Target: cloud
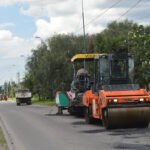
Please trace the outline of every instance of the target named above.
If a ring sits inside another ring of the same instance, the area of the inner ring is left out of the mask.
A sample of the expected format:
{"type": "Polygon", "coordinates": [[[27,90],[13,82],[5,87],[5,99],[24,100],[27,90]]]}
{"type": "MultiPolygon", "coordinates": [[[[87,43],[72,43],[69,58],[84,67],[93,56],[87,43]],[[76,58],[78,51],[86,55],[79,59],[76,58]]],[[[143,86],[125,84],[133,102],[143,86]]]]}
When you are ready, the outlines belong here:
{"type": "Polygon", "coordinates": [[[45,16],[46,16],[46,12],[43,7],[35,6],[31,6],[33,7],[29,7],[28,9],[22,8],[24,7],[20,8],[20,12],[25,15],[30,16],[34,16],[35,18],[39,18],[45,16]]]}
{"type": "MultiPolygon", "coordinates": [[[[39,4],[37,1],[36,6],[32,4],[31,3],[30,7],[23,11],[23,9],[20,11],[25,14],[32,16],[37,17],[39,12],[43,10],[44,10],[44,13],[42,14],[46,14],[46,12],[49,19],[50,20],[38,19],[36,21],[36,30],[37,30],[34,35],[35,36],[39,36],[43,38],[49,37],[55,33],[65,33],[65,34],[69,33],[82,34],[82,16],[81,5],[81,1],[77,0],[78,1],[71,0],[65,1],[60,1],[56,3],[48,3],[46,6],[46,1],[42,1],[43,3],[39,4]],[[41,8],[46,8],[44,9],[39,9],[41,8]],[[35,16],[33,15],[36,14],[35,16]]],[[[85,21],[87,24],[90,20],[90,19],[94,17],[98,14],[100,10],[98,9],[93,9],[89,7],[94,6],[94,2],[92,1],[90,1],[85,4],[85,21]]],[[[94,33],[99,32],[104,28],[103,24],[97,23],[96,27],[94,23],[93,23],[87,28],[88,33],[94,33]]]]}
{"type": "Polygon", "coordinates": [[[50,0],[45,0],[41,1],[37,0],[36,2],[31,2],[29,7],[27,8],[22,7],[20,10],[21,13],[25,15],[31,16],[36,18],[39,17],[45,16],[49,17],[60,16],[72,15],[72,14],[76,13],[76,9],[78,5],[76,4],[78,4],[75,0],[75,2],[72,0],[54,0],[48,1],[50,0]]]}
{"type": "Polygon", "coordinates": [[[10,31],[6,30],[0,30],[0,37],[1,43],[3,41],[7,41],[12,39],[12,33],[10,31]]]}
{"type": "MultiPolygon", "coordinates": [[[[25,7],[22,5],[19,11],[24,15],[31,16],[35,18],[35,24],[36,30],[34,34],[33,33],[33,37],[38,36],[42,38],[46,38],[56,33],[69,33],[82,34],[82,17],[81,4],[81,0],[75,0],[77,1],[71,0],[5,0],[5,2],[0,1],[0,4],[8,4],[25,3],[29,4],[25,7]]],[[[84,1],[85,18],[86,32],[90,34],[100,32],[105,28],[107,24],[114,20],[116,20],[120,18],[120,20],[128,18],[134,19],[135,21],[138,20],[139,16],[141,17],[145,14],[149,14],[149,10],[148,5],[150,2],[146,1],[140,3],[130,12],[126,15],[122,17],[120,16],[123,14],[137,2],[137,0],[133,0],[132,2],[127,1],[123,1],[113,0],[114,1],[106,0],[102,0],[100,1],[94,0],[84,1]]],[[[4,25],[0,25],[4,27],[5,25],[8,26],[12,24],[6,24],[4,25]]],[[[143,20],[143,24],[147,20],[143,20]]],[[[9,34],[11,33],[6,33],[9,34]]]]}
{"type": "Polygon", "coordinates": [[[19,37],[15,36],[13,36],[12,32],[11,32],[8,30],[0,30],[0,48],[1,46],[0,54],[4,54],[0,56],[3,56],[3,58],[7,58],[20,57],[21,54],[27,55],[30,54],[31,49],[35,46],[29,41],[19,37]]]}
{"type": "MultiPolygon", "coordinates": [[[[37,18],[35,23],[36,27],[36,31],[34,35],[40,36],[43,38],[47,37],[53,34],[54,33],[67,33],[72,32],[76,34],[82,34],[82,17],[81,4],[81,0],[50,0],[52,1],[46,0],[37,0],[31,2],[29,7],[25,9],[21,7],[21,13],[37,18]],[[49,20],[40,19],[44,16],[45,16],[50,19],[47,19],[49,20]]],[[[144,3],[139,3],[131,12],[126,15],[122,17],[120,16],[123,14],[137,2],[136,0],[131,1],[133,2],[125,1],[121,1],[115,0],[110,2],[109,0],[103,0],[99,1],[95,0],[91,0],[89,1],[84,2],[85,18],[86,30],[89,34],[94,33],[96,33],[102,31],[106,26],[110,22],[120,18],[120,20],[128,18],[128,17],[135,20],[135,22],[138,17],[135,13],[133,18],[132,13],[133,12],[135,12],[141,14],[145,11],[141,8],[145,8],[149,2],[147,1],[144,3]]]]}
{"type": "Polygon", "coordinates": [[[25,71],[25,60],[28,55],[31,55],[31,49],[35,47],[37,43],[35,43],[35,39],[27,40],[24,39],[13,35],[11,31],[7,30],[0,30],[0,48],[1,46],[0,53],[0,58],[1,62],[0,64],[0,68],[2,71],[3,72],[0,77],[0,84],[2,84],[7,80],[16,80],[16,73],[19,72],[21,73],[21,77],[24,73],[25,71]],[[20,56],[24,56],[24,58],[22,57],[20,56]]]}
{"type": "Polygon", "coordinates": [[[65,34],[72,33],[74,31],[74,27],[73,24],[76,24],[75,16],[74,18],[70,17],[62,18],[64,17],[54,17],[53,19],[52,17],[50,21],[47,21],[43,19],[38,19],[36,22],[36,31],[34,35],[34,37],[38,36],[42,38],[46,38],[51,36],[55,34],[60,34],[58,33],[63,34],[61,33],[65,34]]]}
{"type": "MultiPolygon", "coordinates": [[[[56,33],[65,33],[65,34],[69,33],[82,34],[82,17],[81,4],[81,0],[42,0],[5,0],[5,2],[0,1],[0,4],[8,4],[12,5],[18,3],[25,3],[29,4],[27,6],[21,5],[20,12],[24,15],[30,16],[34,17],[36,30],[34,34],[33,33],[33,37],[38,36],[42,38],[46,38],[56,33]]],[[[84,0],[85,20],[86,32],[90,34],[100,32],[106,27],[106,25],[112,21],[116,20],[120,18],[120,20],[125,19],[128,17],[137,21],[139,16],[141,17],[145,14],[149,14],[149,10],[147,4],[149,4],[148,0],[142,3],[142,2],[137,6],[129,13],[126,15],[122,17],[120,16],[123,14],[137,2],[137,0],[133,0],[132,2],[119,0],[121,1],[115,0],[112,1],[108,0],[100,0],[102,1],[92,0],[86,1],[84,0]],[[145,8],[146,12],[143,12],[145,8]],[[139,14],[138,16],[135,14],[139,14]]],[[[13,26],[13,24],[0,24],[0,29],[3,28],[10,26],[13,26]]],[[[144,24],[144,19],[142,23],[144,24]]]]}
{"type": "Polygon", "coordinates": [[[3,6],[13,5],[14,4],[27,2],[30,3],[36,0],[0,0],[0,5],[3,6]]]}
{"type": "Polygon", "coordinates": [[[5,29],[3,28],[11,27],[15,26],[15,24],[11,22],[7,22],[5,23],[0,23],[0,29],[5,29]]]}
{"type": "MultiPolygon", "coordinates": [[[[31,16],[35,18],[35,21],[36,31],[33,36],[40,36],[43,38],[50,36],[55,33],[67,33],[72,32],[76,34],[82,34],[82,17],[81,4],[81,0],[27,0],[5,0],[5,2],[0,2],[0,4],[10,4],[21,3],[25,3],[29,4],[25,7],[22,5],[19,11],[24,15],[31,16]]],[[[99,0],[101,1],[94,0],[84,1],[85,19],[86,29],[86,30],[89,34],[94,33],[96,33],[101,31],[105,28],[107,24],[116,19],[120,18],[120,20],[128,18],[129,19],[138,20],[138,15],[139,13],[142,18],[141,14],[144,15],[144,13],[149,13],[149,9],[144,10],[144,8],[148,8],[148,6],[149,2],[147,1],[141,2],[126,15],[124,16],[120,16],[130,8],[136,4],[137,0],[128,1],[118,0],[112,0],[114,1],[106,0],[99,0]]],[[[145,19],[142,23],[144,24],[144,22],[149,22],[145,19]]]]}

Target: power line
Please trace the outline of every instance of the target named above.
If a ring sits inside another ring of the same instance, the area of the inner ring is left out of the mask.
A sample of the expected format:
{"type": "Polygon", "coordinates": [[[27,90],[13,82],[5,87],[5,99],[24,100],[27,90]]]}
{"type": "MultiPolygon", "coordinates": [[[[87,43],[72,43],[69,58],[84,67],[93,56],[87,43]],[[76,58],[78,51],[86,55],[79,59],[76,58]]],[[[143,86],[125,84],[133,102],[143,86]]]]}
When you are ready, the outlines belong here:
{"type": "Polygon", "coordinates": [[[118,19],[119,20],[128,13],[138,5],[142,0],[138,0],[133,6],[129,8],[126,12],[121,15],[118,19]]]}
{"type": "MultiPolygon", "coordinates": [[[[149,16],[150,16],[149,14],[144,16],[139,16],[136,18],[138,21],[145,20],[149,20],[149,16]]],[[[149,0],[142,0],[146,2],[143,4],[147,3],[149,3],[145,5],[148,6],[149,6],[150,2],[149,0]]],[[[147,23],[149,23],[148,21],[147,23]]],[[[141,12],[141,14],[142,14],[142,13],[141,12]]],[[[132,18],[131,17],[131,19],[132,19],[132,18]]]]}
{"type": "MultiPolygon", "coordinates": [[[[98,18],[101,17],[111,9],[120,3],[122,0],[120,0],[118,1],[112,5],[107,9],[106,8],[103,12],[92,19],[86,24],[85,23],[85,27],[92,23],[94,21],[98,18]]],[[[80,28],[76,31],[74,32],[79,32],[82,28],[83,27],[80,28]]]]}
{"type": "Polygon", "coordinates": [[[107,9],[101,14],[98,15],[94,18],[90,20],[92,21],[89,21],[86,25],[86,26],[93,22],[94,21],[98,18],[102,16],[115,6],[119,4],[122,0],[120,0],[118,1],[111,6],[107,9]]]}

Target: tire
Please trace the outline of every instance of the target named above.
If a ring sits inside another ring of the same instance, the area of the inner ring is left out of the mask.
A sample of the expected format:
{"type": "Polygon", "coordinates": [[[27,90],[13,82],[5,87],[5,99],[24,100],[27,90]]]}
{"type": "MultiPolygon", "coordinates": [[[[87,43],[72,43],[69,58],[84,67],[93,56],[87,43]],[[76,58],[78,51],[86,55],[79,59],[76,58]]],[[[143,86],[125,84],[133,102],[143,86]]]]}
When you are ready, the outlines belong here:
{"type": "Polygon", "coordinates": [[[26,98],[26,103],[27,105],[31,105],[32,103],[30,98],[28,98],[27,100],[26,98]]]}
{"type": "Polygon", "coordinates": [[[19,99],[16,99],[16,105],[19,106],[20,106],[20,103],[19,99]]]}
{"type": "Polygon", "coordinates": [[[139,124],[139,128],[148,128],[149,126],[149,121],[144,121],[146,122],[141,122],[143,123],[139,124]]]}
{"type": "Polygon", "coordinates": [[[74,108],[73,107],[69,107],[68,110],[69,114],[74,116],[76,114],[74,108]]]}
{"type": "Polygon", "coordinates": [[[91,124],[92,124],[94,120],[92,116],[92,107],[90,106],[88,107],[86,107],[85,110],[85,119],[86,123],[91,124]]]}
{"type": "Polygon", "coordinates": [[[69,114],[74,116],[76,114],[74,112],[70,111],[69,112],[68,110],[69,114]]]}
{"type": "Polygon", "coordinates": [[[103,126],[107,129],[112,129],[112,127],[109,122],[108,115],[108,109],[104,109],[102,112],[102,120],[103,126]]]}
{"type": "Polygon", "coordinates": [[[32,103],[31,102],[27,102],[27,105],[31,105],[32,103]]]}
{"type": "Polygon", "coordinates": [[[17,106],[20,106],[20,103],[16,103],[17,106]]]}

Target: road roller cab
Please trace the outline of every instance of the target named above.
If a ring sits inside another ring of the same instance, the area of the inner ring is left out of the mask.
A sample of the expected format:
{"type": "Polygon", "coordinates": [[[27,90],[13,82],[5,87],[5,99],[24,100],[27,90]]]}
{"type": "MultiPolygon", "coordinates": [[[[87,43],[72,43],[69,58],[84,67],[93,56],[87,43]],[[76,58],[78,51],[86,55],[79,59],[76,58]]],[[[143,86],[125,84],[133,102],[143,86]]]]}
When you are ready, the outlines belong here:
{"type": "Polygon", "coordinates": [[[87,91],[84,93],[82,102],[85,107],[85,118],[88,123],[92,123],[94,119],[100,119],[103,123],[103,125],[107,128],[133,127],[146,127],[149,125],[150,117],[150,96],[146,90],[140,88],[138,84],[133,84],[134,68],[134,60],[131,54],[127,53],[120,53],[118,54],[104,54],[95,57],[95,62],[94,69],[95,67],[94,83],[92,89],[87,91]]]}
{"type": "Polygon", "coordinates": [[[84,115],[84,106],[82,102],[82,99],[84,92],[90,90],[94,79],[90,78],[94,76],[94,70],[93,65],[96,57],[100,56],[102,54],[77,54],[72,57],[71,61],[73,65],[74,73],[73,80],[71,84],[71,89],[68,95],[68,96],[70,100],[70,104],[68,109],[70,113],[70,114],[79,115],[84,115]]]}

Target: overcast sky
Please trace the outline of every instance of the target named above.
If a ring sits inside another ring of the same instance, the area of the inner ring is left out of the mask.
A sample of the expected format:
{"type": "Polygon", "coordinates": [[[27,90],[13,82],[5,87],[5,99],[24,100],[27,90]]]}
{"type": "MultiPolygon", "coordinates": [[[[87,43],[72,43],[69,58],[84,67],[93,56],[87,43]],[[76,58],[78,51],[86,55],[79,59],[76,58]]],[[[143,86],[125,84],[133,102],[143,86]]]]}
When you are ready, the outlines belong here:
{"type": "MultiPolygon", "coordinates": [[[[17,72],[20,72],[22,78],[24,74],[25,70],[24,68],[26,59],[27,56],[31,55],[31,49],[37,46],[41,41],[35,38],[37,36],[44,40],[49,37],[56,33],[62,33],[66,34],[71,33],[78,34],[82,34],[82,16],[81,5],[82,0],[0,0],[0,63],[0,84],[4,84],[4,81],[15,80],[16,82],[17,76],[17,72]]],[[[150,17],[150,0],[84,0],[85,20],[86,29],[86,33],[90,34],[100,32],[107,26],[107,24],[114,20],[120,21],[126,19],[132,20],[140,24],[149,25],[150,17]]]]}

